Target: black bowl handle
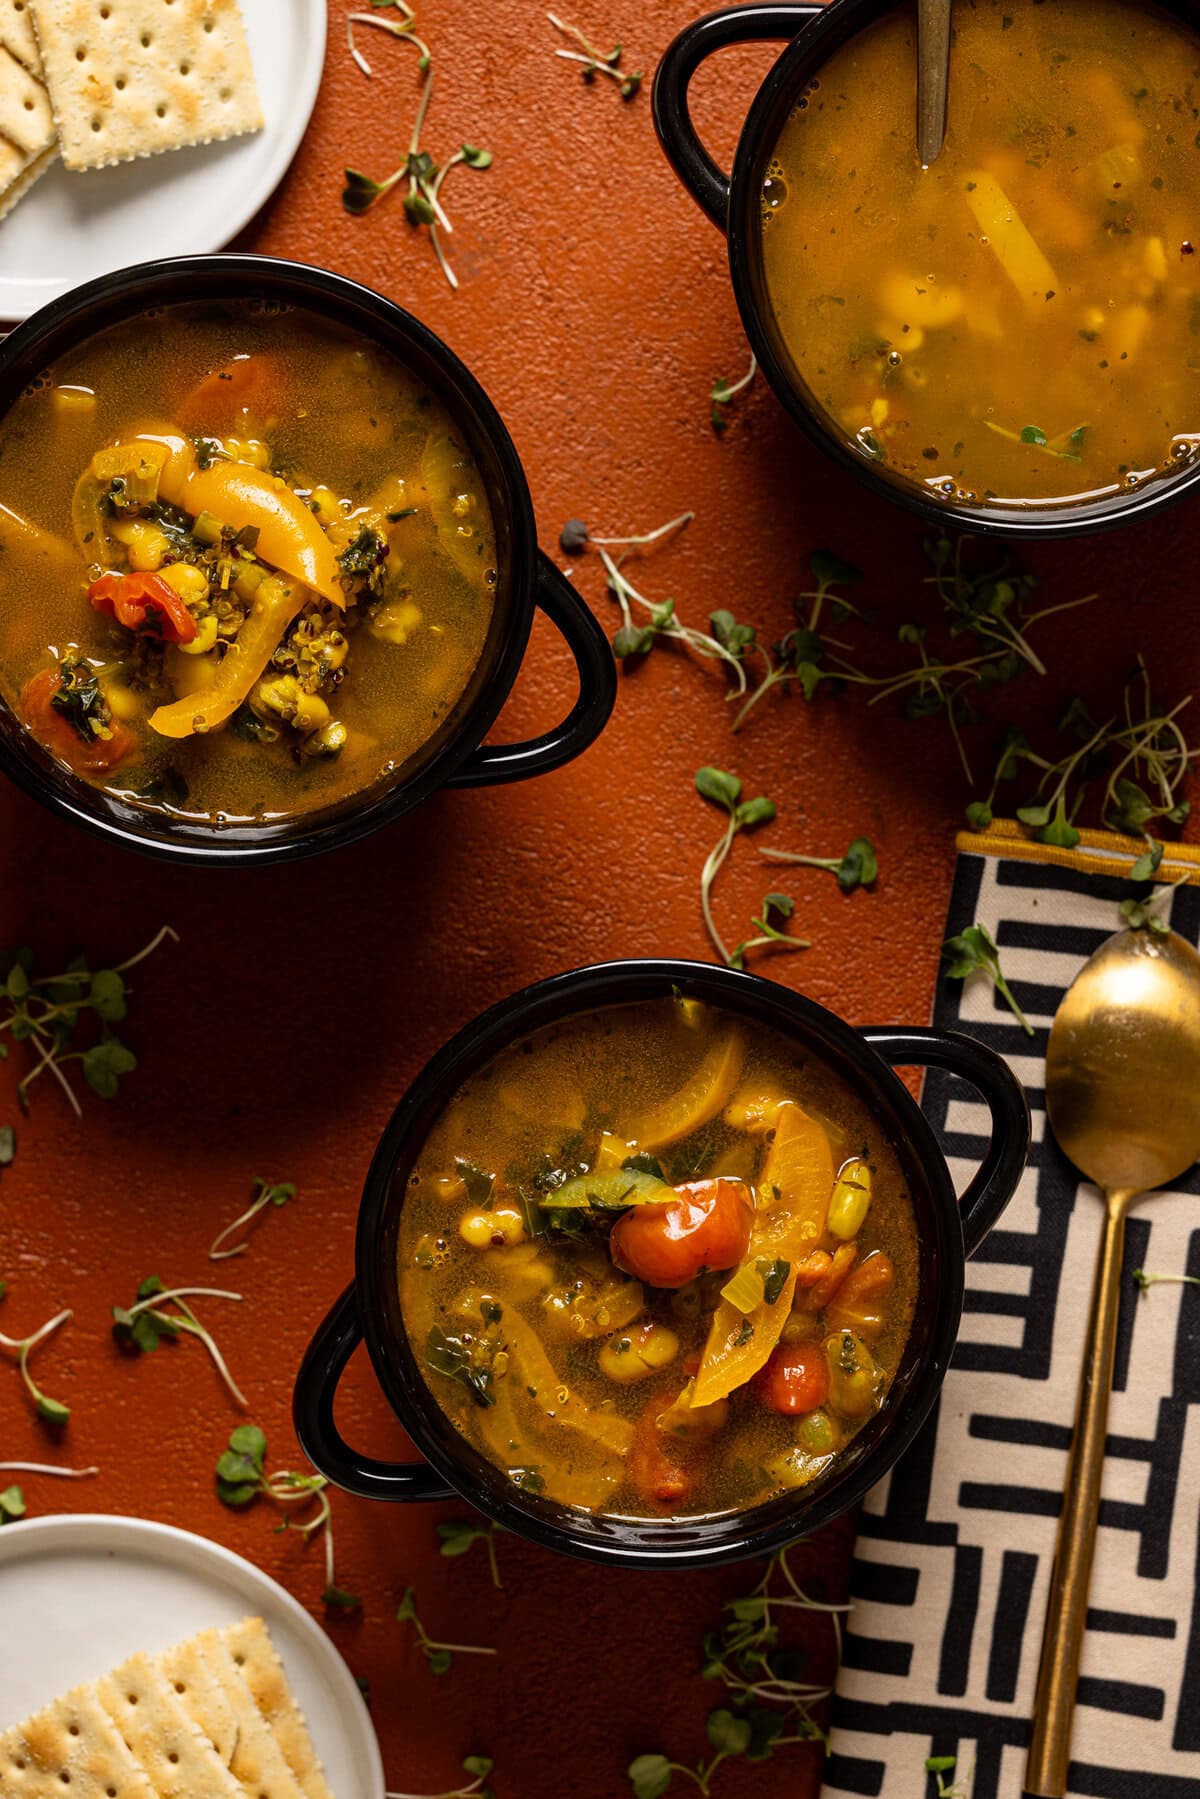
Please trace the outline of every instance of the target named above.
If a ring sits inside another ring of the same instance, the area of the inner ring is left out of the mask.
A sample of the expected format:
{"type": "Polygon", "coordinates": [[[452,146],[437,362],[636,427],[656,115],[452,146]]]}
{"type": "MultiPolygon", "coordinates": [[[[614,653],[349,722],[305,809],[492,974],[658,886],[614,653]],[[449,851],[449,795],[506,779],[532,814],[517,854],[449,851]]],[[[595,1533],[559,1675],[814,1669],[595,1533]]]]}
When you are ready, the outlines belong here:
{"type": "Polygon", "coordinates": [[[791,40],[807,23],[827,10],[825,4],[792,3],[739,5],[708,14],[684,29],[670,44],[656,71],[652,100],[654,122],[663,149],[683,183],[720,230],[726,230],[731,181],[703,145],[695,129],[688,105],[690,82],[701,63],[718,50],[741,42],[791,40]]]}
{"type": "Polygon", "coordinates": [[[961,1033],[919,1028],[874,1027],[862,1029],[861,1035],[892,1067],[933,1066],[962,1077],[979,1092],[991,1113],[992,1129],[989,1147],[980,1166],[959,1202],[965,1247],[968,1258],[977,1251],[1011,1199],[1025,1168],[1031,1133],[1029,1109],[1023,1089],[1003,1058],[976,1040],[961,1033]]]}
{"type": "Polygon", "coordinates": [[[616,666],[609,642],[585,602],[545,554],[539,551],[536,602],[562,633],[576,661],[580,690],[576,703],[560,726],[536,738],[510,745],[481,745],[444,785],[448,787],[473,787],[513,782],[544,773],[571,761],[589,747],[603,729],[612,712],[617,692],[616,666]]]}
{"type": "Polygon", "coordinates": [[[427,1463],[393,1463],[367,1457],[351,1449],[338,1431],[333,1414],[335,1393],[348,1361],[363,1337],[354,1284],[341,1296],[318,1329],[300,1366],[293,1397],[293,1422],[302,1450],[312,1465],[338,1487],[357,1496],[375,1500],[436,1501],[456,1496],[427,1463]]]}

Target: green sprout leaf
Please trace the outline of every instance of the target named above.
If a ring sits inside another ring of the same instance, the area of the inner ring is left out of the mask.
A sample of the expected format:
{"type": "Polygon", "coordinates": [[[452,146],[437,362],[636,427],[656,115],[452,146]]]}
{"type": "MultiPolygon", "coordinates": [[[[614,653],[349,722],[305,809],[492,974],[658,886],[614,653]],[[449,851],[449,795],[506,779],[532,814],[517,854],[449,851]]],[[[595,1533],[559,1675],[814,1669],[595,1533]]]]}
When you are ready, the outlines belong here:
{"type": "Polygon", "coordinates": [[[1027,1035],[1034,1036],[1034,1031],[1014,997],[1002,972],[997,946],[985,926],[977,923],[966,928],[961,934],[949,938],[943,943],[942,954],[947,963],[947,978],[964,980],[976,972],[984,973],[1004,1000],[1027,1035]]]}

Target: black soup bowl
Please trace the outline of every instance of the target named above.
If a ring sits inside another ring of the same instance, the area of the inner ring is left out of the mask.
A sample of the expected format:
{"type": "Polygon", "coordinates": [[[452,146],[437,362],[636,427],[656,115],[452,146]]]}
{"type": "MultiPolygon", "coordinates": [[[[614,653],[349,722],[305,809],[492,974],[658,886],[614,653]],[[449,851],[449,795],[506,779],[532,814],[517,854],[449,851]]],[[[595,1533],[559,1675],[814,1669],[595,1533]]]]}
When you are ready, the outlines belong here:
{"type": "Polygon", "coordinates": [[[441,398],[468,446],[484,481],[496,531],[498,580],[491,623],[480,659],[462,696],[415,756],[387,776],[322,808],[277,821],[226,825],[192,822],[132,806],[76,775],[41,747],[12,707],[0,700],[0,768],[33,797],[62,817],[149,853],[194,864],[223,865],[290,861],[352,841],[400,817],[439,789],[515,782],[557,768],[586,750],[605,726],[617,695],[615,665],[604,633],[576,592],[538,547],[532,502],[522,465],[505,425],[483,389],[458,357],[421,322],[385,297],[351,280],[315,267],[251,255],[215,255],[145,263],[89,281],[39,310],[0,344],[0,416],[61,356],[114,324],[175,303],[255,303],[291,308],[329,319],[393,356],[441,398]],[[578,667],[579,698],[560,725],[533,739],[499,746],[483,743],[513,685],[525,652],[536,607],[548,615],[565,638],[578,667]]]}
{"type": "Polygon", "coordinates": [[[441,1500],[460,1495],[498,1523],[542,1545],[601,1563],[654,1568],[707,1566],[764,1554],[822,1526],[858,1502],[910,1445],[936,1398],[954,1347],[963,1300],[965,1258],[978,1248],[1014,1193],[1026,1161],[1030,1120],[1023,1092],[1003,1060],[967,1036],[930,1029],[884,1027],[856,1030],[823,1007],[750,973],[680,960],[629,960],[584,967],[541,982],[496,1005],[459,1031],[419,1075],[397,1106],[371,1163],[358,1217],[355,1279],[320,1326],[303,1360],[294,1393],[294,1421],[304,1453],[322,1474],[356,1496],[397,1501],[441,1500]],[[519,1488],[456,1431],[429,1390],[405,1328],[398,1291],[398,1241],[409,1178],[430,1129],[459,1088],[512,1042],[569,1017],[675,993],[783,1033],[799,1051],[833,1069],[870,1109],[900,1159],[914,1210],[919,1244],[919,1291],[909,1340],[882,1407],[813,1485],[736,1512],[661,1520],[587,1512],[519,1488]],[[991,1138],[981,1165],[959,1202],[941,1150],[924,1116],[893,1068],[931,1065],[963,1077],[980,1095],[991,1113],[991,1138]],[[344,1440],[333,1418],[336,1389],[350,1356],[364,1338],[377,1377],[396,1416],[426,1461],[389,1463],[359,1452],[344,1440]]]}
{"type": "MultiPolygon", "coordinates": [[[[870,488],[938,526],[1007,537],[1052,538],[1090,534],[1138,520],[1195,492],[1200,481],[1200,460],[1174,468],[1152,480],[1096,500],[1047,502],[1044,506],[975,505],[934,495],[853,444],[826,412],[795,364],[776,322],[767,286],[762,250],[761,205],[764,181],[785,123],[830,56],[866,27],[897,9],[895,0],[832,0],[826,5],[804,0],[771,0],[725,7],[700,18],[680,32],[664,54],[656,73],[653,91],[654,120],[662,147],[685,187],[727,239],[732,284],[749,343],[772,388],[792,418],[825,454],[870,488]],[[701,141],[689,111],[689,87],[698,69],[715,52],[740,43],[783,41],[788,44],[761,85],[744,121],[730,174],[724,172],[701,141]]],[[[1157,0],[1157,9],[1195,26],[1194,0],[1157,0]]],[[[916,95],[913,91],[913,156],[916,136],[916,95]]]]}

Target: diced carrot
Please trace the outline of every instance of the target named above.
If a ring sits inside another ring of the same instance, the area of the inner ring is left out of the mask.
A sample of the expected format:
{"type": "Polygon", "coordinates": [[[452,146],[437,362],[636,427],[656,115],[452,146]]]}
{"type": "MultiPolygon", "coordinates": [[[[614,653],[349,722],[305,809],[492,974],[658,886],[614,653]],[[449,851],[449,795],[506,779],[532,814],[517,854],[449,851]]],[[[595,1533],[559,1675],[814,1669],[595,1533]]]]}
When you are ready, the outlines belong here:
{"type": "Polygon", "coordinates": [[[219,433],[230,429],[247,415],[259,426],[278,410],[281,376],[277,358],[267,352],[235,357],[228,365],[206,375],[184,398],[174,414],[177,420],[188,432],[219,433]]]}
{"type": "Polygon", "coordinates": [[[881,1251],[875,1251],[846,1277],[827,1312],[828,1322],[834,1331],[848,1330],[869,1341],[878,1336],[886,1323],[887,1302],[894,1283],[895,1271],[891,1258],[881,1251]]]}

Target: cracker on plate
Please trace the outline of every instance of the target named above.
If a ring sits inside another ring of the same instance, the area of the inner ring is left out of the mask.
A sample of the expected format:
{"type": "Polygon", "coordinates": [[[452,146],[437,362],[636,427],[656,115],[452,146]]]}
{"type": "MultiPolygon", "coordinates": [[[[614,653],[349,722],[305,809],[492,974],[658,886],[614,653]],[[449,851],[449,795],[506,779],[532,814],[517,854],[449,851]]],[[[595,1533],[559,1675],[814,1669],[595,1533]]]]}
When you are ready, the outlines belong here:
{"type": "Polygon", "coordinates": [[[52,1703],[23,1724],[0,1735],[0,1792],[8,1799],[126,1799],[156,1799],[155,1791],[91,1687],[81,1687],[52,1703]]]}
{"type": "Polygon", "coordinates": [[[303,1714],[289,1686],[284,1669],[262,1618],[252,1617],[224,1629],[223,1638],[264,1720],[270,1727],[291,1770],[308,1799],[334,1799],[313,1746],[303,1714]]]}
{"type": "Polygon", "coordinates": [[[158,1799],[244,1799],[243,1789],[230,1773],[209,1738],[197,1727],[180,1703],[164,1674],[144,1654],[136,1654],[111,1674],[95,1683],[96,1694],[134,1757],[142,1766],[158,1799]]]}
{"type": "Polygon", "coordinates": [[[0,221],[5,217],[56,159],[58,151],[54,145],[45,150],[41,155],[30,160],[21,159],[23,163],[12,180],[5,181],[5,154],[11,147],[0,141],[0,221]]]}
{"type": "Polygon", "coordinates": [[[0,133],[31,161],[54,143],[55,131],[49,98],[45,87],[6,46],[0,43],[0,133]]]}
{"type": "Polygon", "coordinates": [[[174,1646],[157,1658],[157,1664],[171,1685],[180,1704],[194,1724],[211,1740],[225,1766],[229,1767],[237,1741],[237,1724],[233,1708],[218,1678],[193,1638],[174,1646]]]}
{"type": "Polygon", "coordinates": [[[33,0],[35,26],[66,168],[78,171],[186,146],[224,139],[262,128],[263,118],[238,0],[102,0],[33,0]]]}
{"type": "Polygon", "coordinates": [[[40,74],[40,59],[28,0],[0,0],[0,44],[5,48],[36,76],[40,74]]]}
{"type": "MultiPolygon", "coordinates": [[[[293,1774],[271,1730],[260,1713],[248,1685],[243,1678],[219,1629],[211,1629],[193,1640],[212,1671],[233,1711],[236,1727],[235,1745],[229,1765],[232,1773],[256,1799],[307,1799],[293,1774]]],[[[209,1734],[201,1717],[194,1720],[209,1734]]]]}

